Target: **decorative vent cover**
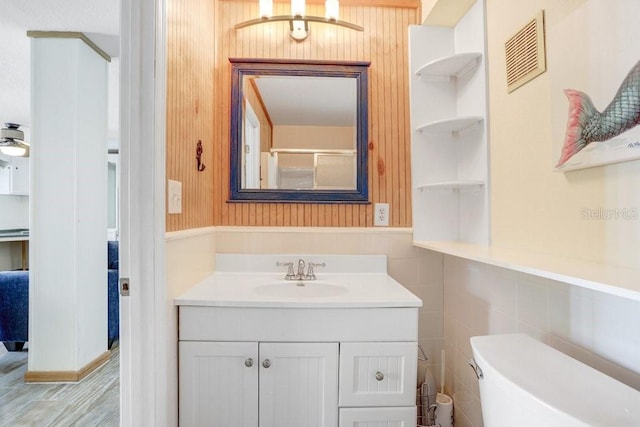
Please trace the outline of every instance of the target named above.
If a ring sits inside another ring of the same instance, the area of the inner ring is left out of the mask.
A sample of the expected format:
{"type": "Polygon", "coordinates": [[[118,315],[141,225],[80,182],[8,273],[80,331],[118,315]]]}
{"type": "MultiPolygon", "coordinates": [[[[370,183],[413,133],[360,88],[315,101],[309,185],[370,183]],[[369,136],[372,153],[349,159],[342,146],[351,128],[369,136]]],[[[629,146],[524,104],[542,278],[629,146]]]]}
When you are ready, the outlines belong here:
{"type": "Polygon", "coordinates": [[[528,23],[505,43],[507,83],[507,87],[509,93],[523,85],[542,73],[546,70],[545,51],[544,22],[544,11],[540,11],[533,20],[528,23]]]}

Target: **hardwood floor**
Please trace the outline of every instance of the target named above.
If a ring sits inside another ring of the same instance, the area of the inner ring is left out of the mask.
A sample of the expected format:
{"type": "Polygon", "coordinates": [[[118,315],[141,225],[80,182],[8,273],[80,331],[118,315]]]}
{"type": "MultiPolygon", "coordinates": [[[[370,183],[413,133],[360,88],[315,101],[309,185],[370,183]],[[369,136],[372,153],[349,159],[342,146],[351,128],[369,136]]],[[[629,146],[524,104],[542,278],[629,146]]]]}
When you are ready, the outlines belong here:
{"type": "Polygon", "coordinates": [[[112,351],[108,362],[79,383],[55,384],[43,384],[25,383],[23,378],[27,368],[27,359],[28,351],[6,353],[0,356],[0,426],[32,426],[36,427],[53,426],[119,426],[119,347],[115,347],[112,351]]]}

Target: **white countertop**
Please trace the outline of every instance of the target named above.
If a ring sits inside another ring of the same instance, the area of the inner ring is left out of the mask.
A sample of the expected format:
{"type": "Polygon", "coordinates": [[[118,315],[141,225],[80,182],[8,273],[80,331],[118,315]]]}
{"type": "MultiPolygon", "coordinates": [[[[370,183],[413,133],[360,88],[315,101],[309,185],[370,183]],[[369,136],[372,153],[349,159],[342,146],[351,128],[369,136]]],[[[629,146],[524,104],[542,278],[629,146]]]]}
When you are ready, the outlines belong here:
{"type": "Polygon", "coordinates": [[[319,273],[316,281],[304,281],[305,287],[324,286],[343,286],[345,291],[337,295],[304,297],[305,292],[302,288],[298,296],[285,296],[268,294],[261,291],[260,286],[273,286],[290,287],[288,295],[296,295],[297,281],[284,281],[282,273],[254,273],[216,272],[176,299],[175,304],[179,306],[249,307],[310,308],[362,308],[385,307],[422,307],[422,301],[393,279],[386,274],[375,273],[371,274],[363,273],[335,274],[319,273]]]}
{"type": "Polygon", "coordinates": [[[386,255],[275,254],[216,254],[216,272],[174,300],[177,306],[280,308],[365,308],[418,307],[422,306],[422,301],[387,274],[386,255]],[[307,270],[310,262],[316,263],[315,273],[317,280],[284,280],[288,267],[282,263],[293,263],[294,271],[298,271],[298,261],[303,260],[307,270]]]}

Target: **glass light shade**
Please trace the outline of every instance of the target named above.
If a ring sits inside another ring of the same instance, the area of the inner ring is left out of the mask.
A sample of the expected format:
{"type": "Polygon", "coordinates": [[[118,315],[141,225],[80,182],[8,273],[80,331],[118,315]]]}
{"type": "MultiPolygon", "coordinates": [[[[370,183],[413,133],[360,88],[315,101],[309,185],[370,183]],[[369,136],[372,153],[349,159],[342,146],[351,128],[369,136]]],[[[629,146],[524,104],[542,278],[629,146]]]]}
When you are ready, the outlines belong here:
{"type": "Polygon", "coordinates": [[[326,0],[325,5],[325,15],[326,19],[334,21],[337,21],[339,18],[339,1],[337,0],[326,0]]]}
{"type": "Polygon", "coordinates": [[[24,156],[26,152],[26,146],[16,144],[14,145],[8,145],[0,146],[0,152],[8,156],[24,156]]]}
{"type": "Polygon", "coordinates": [[[291,0],[291,15],[296,16],[305,16],[305,0],[291,0]]]}
{"type": "Polygon", "coordinates": [[[272,16],[273,14],[273,0],[259,0],[259,14],[260,18],[268,18],[272,16]]]}

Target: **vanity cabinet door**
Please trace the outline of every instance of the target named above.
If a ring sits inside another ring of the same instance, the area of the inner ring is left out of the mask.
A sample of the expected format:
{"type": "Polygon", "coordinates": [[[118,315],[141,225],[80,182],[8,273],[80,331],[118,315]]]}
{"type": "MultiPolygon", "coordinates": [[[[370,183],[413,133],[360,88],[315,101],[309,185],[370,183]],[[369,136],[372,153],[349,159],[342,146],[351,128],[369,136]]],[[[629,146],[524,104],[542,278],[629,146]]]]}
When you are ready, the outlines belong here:
{"type": "Polygon", "coordinates": [[[350,342],[341,344],[340,355],[340,407],[377,406],[415,406],[417,366],[417,342],[350,342]]]}
{"type": "Polygon", "coordinates": [[[230,427],[258,427],[258,344],[254,342],[198,342],[180,341],[179,346],[179,423],[181,427],[199,426],[230,427]]]}
{"type": "Polygon", "coordinates": [[[338,427],[338,343],[260,343],[260,427],[338,427]]]}

